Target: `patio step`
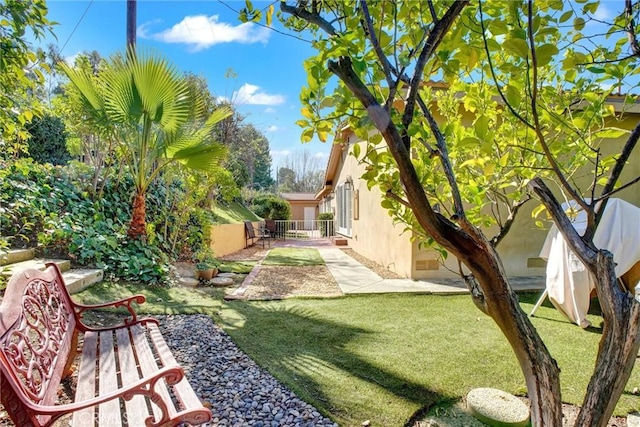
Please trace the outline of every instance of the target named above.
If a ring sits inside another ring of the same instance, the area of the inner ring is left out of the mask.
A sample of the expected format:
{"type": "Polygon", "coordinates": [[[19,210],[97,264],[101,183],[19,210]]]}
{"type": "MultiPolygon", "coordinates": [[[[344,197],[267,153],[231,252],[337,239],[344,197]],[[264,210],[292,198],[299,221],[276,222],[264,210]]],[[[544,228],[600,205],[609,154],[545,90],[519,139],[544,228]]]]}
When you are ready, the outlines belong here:
{"type": "Polygon", "coordinates": [[[16,272],[31,268],[40,270],[44,270],[46,262],[54,262],[63,273],[70,270],[71,265],[69,260],[34,258],[23,261],[12,263],[0,267],[0,274],[7,278],[11,277],[16,272]]]}
{"type": "Polygon", "coordinates": [[[46,269],[46,263],[51,262],[55,263],[61,271],[67,287],[70,293],[76,293],[85,289],[90,285],[102,281],[104,273],[102,269],[71,269],[71,264],[69,260],[55,259],[35,258],[35,248],[29,248],[27,249],[11,249],[5,252],[0,255],[0,275],[8,280],[15,273],[30,268],[41,270],[46,269]]]}
{"type": "Polygon", "coordinates": [[[333,236],[332,239],[333,244],[337,246],[348,246],[348,239],[341,237],[337,237],[333,236]]]}
{"type": "Polygon", "coordinates": [[[63,273],[62,275],[68,290],[72,294],[80,292],[91,285],[102,281],[104,276],[104,271],[101,269],[73,269],[63,273]]]}
{"type": "Polygon", "coordinates": [[[5,253],[0,253],[0,266],[16,263],[29,260],[35,257],[35,248],[28,248],[26,249],[10,249],[5,253]]]}

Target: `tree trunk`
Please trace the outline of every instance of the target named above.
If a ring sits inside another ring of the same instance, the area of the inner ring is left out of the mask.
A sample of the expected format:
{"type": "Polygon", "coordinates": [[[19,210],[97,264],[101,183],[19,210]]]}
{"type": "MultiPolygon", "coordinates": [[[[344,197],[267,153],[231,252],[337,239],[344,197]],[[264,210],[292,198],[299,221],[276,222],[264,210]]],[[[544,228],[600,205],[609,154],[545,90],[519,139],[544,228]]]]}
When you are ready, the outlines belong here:
{"type": "Polygon", "coordinates": [[[520,307],[518,298],[511,288],[497,252],[487,239],[477,230],[469,229],[477,249],[456,252],[456,256],[468,266],[479,283],[482,293],[472,292],[476,305],[482,305],[486,314],[492,318],[501,330],[511,346],[522,370],[527,387],[531,413],[532,426],[562,426],[562,405],[558,366],[530,321],[520,307]]]}
{"type": "Polygon", "coordinates": [[[529,185],[546,207],[570,248],[579,258],[595,279],[597,292],[604,320],[604,325],[595,368],[586,393],[581,410],[576,421],[576,426],[602,427],[606,426],[630,376],[640,345],[640,306],[635,299],[618,285],[613,257],[609,251],[596,249],[592,243],[593,233],[587,238],[578,234],[555,197],[541,178],[535,178],[529,185]]]}
{"type": "Polygon", "coordinates": [[[146,216],[145,193],[137,191],[133,201],[132,217],[127,234],[130,238],[134,239],[139,238],[146,235],[146,216]]]}
{"type": "Polygon", "coordinates": [[[595,267],[596,287],[604,319],[604,325],[594,372],[587,389],[586,395],[580,412],[576,420],[575,426],[587,426],[602,427],[606,426],[630,376],[640,347],[640,306],[630,294],[620,289],[615,273],[615,265],[611,254],[601,250],[598,254],[595,267]]]}

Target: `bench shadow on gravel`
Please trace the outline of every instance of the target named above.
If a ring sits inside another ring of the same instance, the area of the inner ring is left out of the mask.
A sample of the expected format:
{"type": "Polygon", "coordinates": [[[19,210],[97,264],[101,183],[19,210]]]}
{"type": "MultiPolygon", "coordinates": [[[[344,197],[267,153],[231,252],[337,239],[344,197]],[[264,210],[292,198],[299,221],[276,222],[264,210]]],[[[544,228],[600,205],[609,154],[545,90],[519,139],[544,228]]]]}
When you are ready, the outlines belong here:
{"type": "Polygon", "coordinates": [[[262,303],[256,304],[245,301],[234,301],[229,303],[229,309],[234,311],[247,322],[239,326],[233,323],[231,318],[222,314],[221,319],[225,329],[236,343],[243,349],[257,349],[247,354],[259,364],[277,377],[290,379],[289,384],[301,384],[298,388],[292,388],[297,395],[329,416],[337,415],[328,396],[323,393],[323,385],[315,381],[308,372],[337,369],[347,371],[352,375],[377,387],[381,387],[399,397],[413,402],[421,407],[420,413],[436,404],[451,399],[428,388],[379,367],[346,350],[348,343],[362,335],[371,335],[370,331],[334,322],[319,316],[314,312],[294,307],[284,308],[277,304],[262,303]],[[295,345],[283,347],[282,342],[295,342],[295,345]],[[249,328],[248,332],[234,333],[234,330],[249,328]],[[269,340],[263,340],[258,337],[269,336],[269,340]]]}

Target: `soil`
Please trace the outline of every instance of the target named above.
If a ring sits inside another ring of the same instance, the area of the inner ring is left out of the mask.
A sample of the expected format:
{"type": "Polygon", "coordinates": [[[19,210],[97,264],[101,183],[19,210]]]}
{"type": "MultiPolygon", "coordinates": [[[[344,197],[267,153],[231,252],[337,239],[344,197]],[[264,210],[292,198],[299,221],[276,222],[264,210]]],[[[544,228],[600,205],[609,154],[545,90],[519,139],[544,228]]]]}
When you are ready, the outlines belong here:
{"type": "Polygon", "coordinates": [[[340,288],[326,266],[261,266],[259,272],[243,294],[244,298],[253,300],[280,299],[291,297],[333,297],[342,295],[340,288]]]}
{"type": "Polygon", "coordinates": [[[373,271],[377,274],[384,279],[398,279],[402,278],[402,277],[379,264],[361,255],[350,248],[341,248],[343,252],[373,271]]]}

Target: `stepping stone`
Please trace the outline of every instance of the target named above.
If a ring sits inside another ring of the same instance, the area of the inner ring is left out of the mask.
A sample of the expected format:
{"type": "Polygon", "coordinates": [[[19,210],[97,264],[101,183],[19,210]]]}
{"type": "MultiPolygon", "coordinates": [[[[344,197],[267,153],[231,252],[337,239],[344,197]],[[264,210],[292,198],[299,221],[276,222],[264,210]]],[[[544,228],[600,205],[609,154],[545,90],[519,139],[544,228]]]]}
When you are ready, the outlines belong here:
{"type": "Polygon", "coordinates": [[[629,413],[627,416],[627,427],[640,427],[640,413],[636,412],[632,412],[634,413],[629,413]]]}
{"type": "Polygon", "coordinates": [[[199,284],[199,280],[194,278],[188,277],[182,277],[179,279],[179,283],[181,286],[190,287],[197,287],[199,284]]]}
{"type": "Polygon", "coordinates": [[[230,273],[224,272],[226,273],[220,273],[216,276],[219,277],[233,278],[237,275],[234,273],[230,273]]]}
{"type": "Polygon", "coordinates": [[[473,416],[480,421],[492,427],[525,427],[529,425],[530,413],[529,409],[521,400],[514,396],[503,391],[491,388],[478,388],[470,391],[467,396],[467,407],[473,416]]]}
{"type": "Polygon", "coordinates": [[[213,278],[209,281],[212,285],[217,286],[229,286],[234,284],[234,280],[228,277],[222,277],[218,276],[213,278]]]}

